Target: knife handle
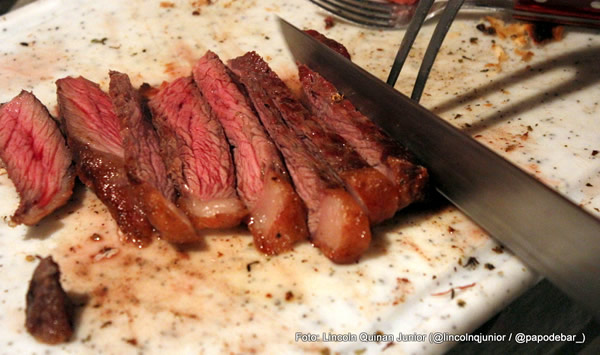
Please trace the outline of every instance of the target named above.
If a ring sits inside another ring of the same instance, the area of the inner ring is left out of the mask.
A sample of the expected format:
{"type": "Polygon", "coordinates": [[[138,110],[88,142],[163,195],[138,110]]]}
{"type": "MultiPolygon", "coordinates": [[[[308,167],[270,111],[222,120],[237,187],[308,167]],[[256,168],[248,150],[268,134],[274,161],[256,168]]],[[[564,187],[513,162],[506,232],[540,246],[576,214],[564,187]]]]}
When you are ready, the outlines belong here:
{"type": "Polygon", "coordinates": [[[576,25],[600,28],[600,0],[515,0],[514,10],[516,18],[525,20],[553,22],[561,24],[576,25]]]}

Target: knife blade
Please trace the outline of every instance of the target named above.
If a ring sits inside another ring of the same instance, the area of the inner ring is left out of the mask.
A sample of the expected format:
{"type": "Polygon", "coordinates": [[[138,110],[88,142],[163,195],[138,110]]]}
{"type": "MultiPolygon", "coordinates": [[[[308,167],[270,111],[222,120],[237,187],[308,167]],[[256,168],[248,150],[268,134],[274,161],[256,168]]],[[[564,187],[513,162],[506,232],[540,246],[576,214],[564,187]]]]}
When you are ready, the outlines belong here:
{"type": "Polygon", "coordinates": [[[333,83],[342,94],[362,112],[388,133],[410,149],[429,170],[434,185],[441,194],[488,233],[509,248],[525,263],[544,276],[565,293],[590,311],[600,321],[600,221],[567,199],[445,121],[334,51],[279,17],[280,28],[290,51],[297,62],[304,63],[333,83]]]}

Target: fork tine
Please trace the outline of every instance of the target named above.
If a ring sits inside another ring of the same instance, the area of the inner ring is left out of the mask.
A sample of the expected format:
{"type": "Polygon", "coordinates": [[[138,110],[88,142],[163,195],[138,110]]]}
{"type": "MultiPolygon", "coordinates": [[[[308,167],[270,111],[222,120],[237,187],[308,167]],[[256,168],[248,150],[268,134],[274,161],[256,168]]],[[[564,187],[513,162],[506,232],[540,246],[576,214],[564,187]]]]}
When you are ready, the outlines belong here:
{"type": "Polygon", "coordinates": [[[425,54],[412,92],[411,99],[419,101],[423,92],[427,79],[438,52],[445,37],[458,11],[465,0],[449,0],[447,5],[435,29],[425,54]]]}
{"type": "Polygon", "coordinates": [[[388,7],[377,7],[372,5],[375,3],[361,1],[351,0],[327,0],[338,7],[354,13],[368,17],[374,17],[384,19],[394,19],[394,8],[388,7]]]}
{"type": "Polygon", "coordinates": [[[389,19],[393,17],[392,9],[382,8],[372,8],[363,6],[355,5],[352,1],[346,0],[324,0],[314,1],[310,0],[311,2],[316,3],[320,3],[326,5],[331,8],[345,11],[356,14],[358,16],[362,16],[366,18],[374,17],[378,18],[389,19]]]}
{"type": "Polygon", "coordinates": [[[430,10],[434,0],[421,0],[418,4],[413,18],[410,23],[405,33],[388,77],[387,82],[390,86],[394,86],[397,80],[399,74],[418,33],[424,22],[430,10]]]}
{"type": "Polygon", "coordinates": [[[338,0],[339,2],[343,2],[350,6],[357,7],[374,10],[376,11],[390,13],[392,14],[397,11],[409,8],[412,8],[416,5],[406,5],[394,3],[387,2],[383,2],[368,0],[338,0]]]}
{"type": "Polygon", "coordinates": [[[312,3],[341,18],[367,27],[390,28],[395,28],[395,19],[394,15],[387,11],[379,11],[375,9],[358,8],[341,0],[308,0],[312,3]]]}

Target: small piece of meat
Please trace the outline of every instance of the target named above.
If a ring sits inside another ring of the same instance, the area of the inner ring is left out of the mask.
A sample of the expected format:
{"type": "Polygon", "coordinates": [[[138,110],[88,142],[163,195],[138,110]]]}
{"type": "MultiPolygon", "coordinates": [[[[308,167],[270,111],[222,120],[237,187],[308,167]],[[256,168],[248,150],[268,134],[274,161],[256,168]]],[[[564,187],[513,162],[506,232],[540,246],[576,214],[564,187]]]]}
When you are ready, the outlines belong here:
{"type": "Polygon", "coordinates": [[[293,96],[291,91],[279,77],[273,72],[258,72],[256,76],[261,75],[260,80],[266,93],[273,101],[287,125],[295,131],[299,138],[305,141],[307,147],[311,152],[324,158],[325,162],[331,166],[344,182],[346,188],[356,199],[368,215],[371,223],[378,223],[393,216],[397,209],[398,204],[393,183],[380,172],[368,165],[360,155],[340,136],[329,129],[317,123],[316,118],[297,100],[293,96]]]}
{"type": "Polygon", "coordinates": [[[247,210],[236,194],[234,169],[229,146],[225,137],[221,126],[190,77],[184,77],[163,85],[159,90],[148,102],[152,112],[152,119],[161,140],[161,151],[169,175],[173,180],[180,194],[177,203],[188,215],[197,230],[236,227],[247,214],[247,210]]]}
{"type": "Polygon", "coordinates": [[[106,206],[127,240],[141,246],[150,242],[154,236],[154,230],[145,213],[138,199],[139,191],[129,182],[125,166],[125,155],[120,134],[120,127],[119,120],[114,111],[109,96],[96,84],[82,77],[75,78],[67,77],[57,81],[58,104],[63,127],[76,164],[76,170],[81,181],[87,186],[94,191],[97,196],[106,206]]]}
{"type": "Polygon", "coordinates": [[[0,157],[20,197],[20,204],[11,219],[14,224],[34,225],[68,201],[72,194],[75,176],[71,154],[59,129],[42,103],[30,92],[22,91],[18,96],[0,107],[0,157]]]}
{"type": "Polygon", "coordinates": [[[73,333],[72,310],[72,304],[62,287],[60,283],[60,272],[59,267],[53,260],[51,256],[42,259],[33,274],[26,297],[26,318],[25,325],[27,330],[37,341],[48,344],[57,344],[69,341],[73,333]]]}
{"type": "Polygon", "coordinates": [[[321,156],[310,151],[305,144],[283,121],[275,103],[269,95],[263,78],[271,75],[271,70],[261,57],[253,52],[229,61],[229,66],[238,79],[244,86],[265,128],[283,156],[298,193],[308,207],[308,225],[313,243],[328,257],[336,263],[348,263],[356,261],[368,248],[371,237],[370,227],[368,218],[360,206],[344,188],[342,180],[324,160],[321,156]]]}
{"type": "Polygon", "coordinates": [[[240,197],[250,211],[248,226],[253,236],[255,246],[264,254],[277,254],[291,249],[295,243],[308,237],[308,229],[306,225],[306,211],[302,201],[293,188],[277,149],[264,130],[246,98],[232,80],[226,67],[215,53],[209,51],[197,62],[193,69],[194,79],[203,96],[209,104],[220,122],[229,141],[233,147],[233,157],[236,168],[237,188],[240,197]]]}
{"type": "Polygon", "coordinates": [[[335,22],[333,16],[326,16],[324,20],[326,30],[332,28],[335,24],[335,22]]]}
{"type": "Polygon", "coordinates": [[[150,222],[165,240],[176,243],[182,243],[198,241],[199,237],[187,216],[174,205],[175,191],[172,181],[168,179],[165,165],[160,154],[160,145],[158,136],[150,121],[145,115],[138,92],[132,86],[129,78],[126,74],[110,71],[109,93],[116,113],[120,121],[120,131],[123,143],[125,164],[129,180],[139,191],[139,201],[150,222]]]}
{"type": "Polygon", "coordinates": [[[351,57],[346,47],[342,44],[333,39],[329,38],[315,30],[310,29],[303,31],[324,44],[333,50],[337,52],[346,58],[351,59],[351,57]]]}
{"type": "Polygon", "coordinates": [[[414,163],[414,158],[406,149],[388,136],[368,118],[356,110],[350,101],[344,98],[331,83],[305,65],[299,64],[299,76],[307,102],[312,113],[318,118],[320,123],[328,127],[341,136],[358,152],[366,162],[378,170],[395,183],[398,196],[398,209],[404,208],[411,203],[422,198],[428,179],[428,171],[423,167],[414,163]]]}

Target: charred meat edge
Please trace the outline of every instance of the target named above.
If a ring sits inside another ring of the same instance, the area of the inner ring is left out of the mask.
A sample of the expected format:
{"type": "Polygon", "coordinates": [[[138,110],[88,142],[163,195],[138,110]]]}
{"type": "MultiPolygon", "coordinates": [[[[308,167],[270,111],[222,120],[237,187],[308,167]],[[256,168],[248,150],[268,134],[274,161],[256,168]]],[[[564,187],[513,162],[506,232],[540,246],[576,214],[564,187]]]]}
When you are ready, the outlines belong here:
{"type": "Polygon", "coordinates": [[[92,190],[108,209],[126,239],[136,245],[143,246],[149,243],[155,235],[154,230],[146,215],[138,198],[139,192],[129,181],[125,166],[124,153],[119,130],[119,121],[113,110],[112,104],[108,95],[102,91],[98,85],[82,77],[75,78],[67,77],[57,81],[58,104],[63,127],[76,164],[76,171],[81,181],[92,190]]]}
{"type": "Polygon", "coordinates": [[[378,223],[393,216],[397,209],[397,202],[394,185],[391,181],[380,172],[372,167],[340,136],[325,126],[320,125],[315,118],[299,101],[294,98],[290,89],[274,74],[262,76],[264,83],[264,89],[273,101],[284,120],[306,144],[309,151],[322,157],[336,172],[342,179],[347,189],[356,199],[366,212],[372,223],[378,223]]]}
{"type": "Polygon", "coordinates": [[[20,197],[20,203],[10,221],[15,224],[34,225],[60,207],[67,203],[72,194],[75,176],[71,153],[56,123],[52,118],[44,105],[30,92],[22,91],[19,95],[0,107],[0,157],[20,197]]]}
{"type": "Polygon", "coordinates": [[[193,69],[194,79],[203,96],[209,104],[223,127],[225,134],[233,148],[233,156],[236,169],[237,187],[239,195],[250,211],[248,226],[253,236],[254,243],[258,250],[266,254],[276,254],[290,250],[296,242],[308,238],[308,229],[306,223],[306,211],[303,203],[293,188],[277,149],[268,136],[246,98],[231,78],[226,67],[215,53],[208,51],[196,64],[193,69]]]}
{"type": "Polygon", "coordinates": [[[298,193],[308,207],[308,223],[313,243],[328,257],[336,263],[348,263],[357,261],[369,246],[371,236],[368,218],[353,197],[346,191],[340,178],[322,158],[309,151],[305,144],[283,121],[272,99],[266,92],[264,78],[274,74],[264,60],[253,51],[245,55],[229,61],[229,67],[245,87],[264,126],[283,156],[298,193]]]}
{"type": "Polygon", "coordinates": [[[428,179],[428,173],[425,168],[415,163],[411,153],[381,130],[368,118],[355,109],[350,101],[344,98],[331,83],[305,65],[299,64],[299,75],[306,101],[311,111],[321,124],[330,128],[341,136],[372,166],[377,169],[395,183],[398,199],[398,209],[404,208],[413,202],[422,199],[428,179]]]}
{"type": "Polygon", "coordinates": [[[346,47],[342,44],[337,41],[330,38],[313,29],[303,31],[324,44],[330,48],[348,59],[352,59],[346,47]]]}

